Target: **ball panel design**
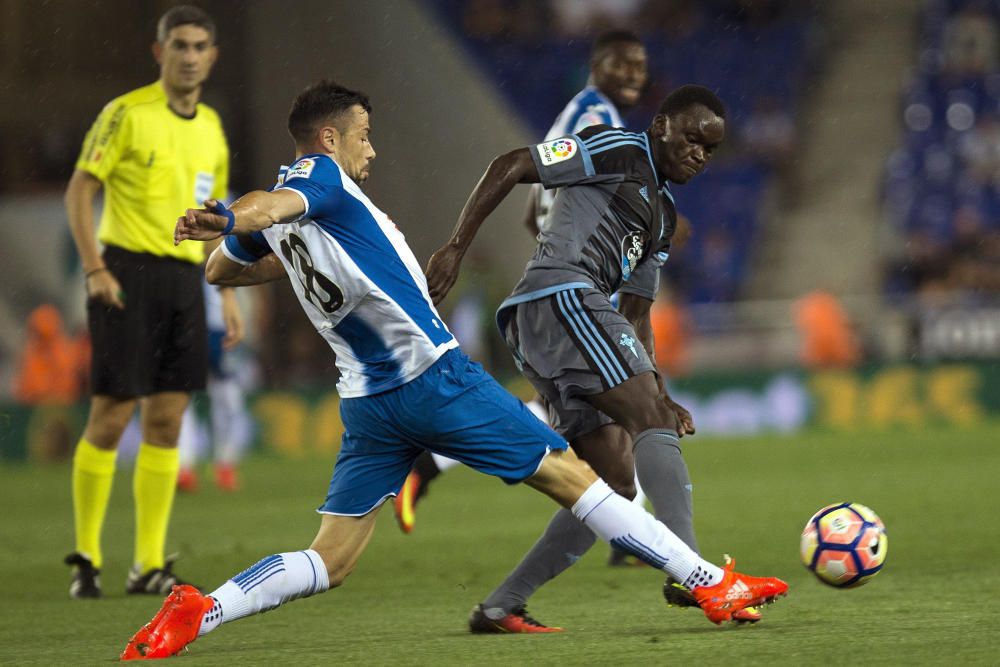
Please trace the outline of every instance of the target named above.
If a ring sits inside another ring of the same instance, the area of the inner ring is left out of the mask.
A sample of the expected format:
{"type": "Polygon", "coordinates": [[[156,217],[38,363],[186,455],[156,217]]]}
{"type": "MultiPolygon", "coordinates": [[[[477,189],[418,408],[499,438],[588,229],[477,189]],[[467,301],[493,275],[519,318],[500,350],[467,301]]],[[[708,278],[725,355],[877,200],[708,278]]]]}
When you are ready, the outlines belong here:
{"type": "Polygon", "coordinates": [[[886,558],[888,541],[883,522],[869,507],[856,503],[836,503],[825,507],[814,514],[804,528],[800,540],[800,556],[804,565],[814,573],[821,582],[840,588],[854,588],[866,583],[880,571],[886,558]]]}
{"type": "Polygon", "coordinates": [[[831,544],[841,544],[848,545],[854,542],[864,525],[864,521],[859,515],[848,508],[839,508],[828,513],[821,517],[818,522],[821,542],[831,544]]]}

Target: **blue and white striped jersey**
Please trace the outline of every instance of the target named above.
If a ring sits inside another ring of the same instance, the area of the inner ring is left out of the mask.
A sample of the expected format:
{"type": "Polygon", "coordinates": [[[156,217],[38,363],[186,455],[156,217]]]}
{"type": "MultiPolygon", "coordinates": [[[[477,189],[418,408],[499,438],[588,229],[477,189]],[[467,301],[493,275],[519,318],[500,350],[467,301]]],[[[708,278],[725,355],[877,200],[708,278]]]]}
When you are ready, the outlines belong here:
{"type": "Polygon", "coordinates": [[[622,127],[624,124],[618,111],[614,104],[594,86],[587,86],[573,97],[556,119],[553,125],[545,136],[545,140],[552,140],[570,134],[574,134],[587,127],[594,125],[607,125],[613,127],[622,127]]]}
{"type": "MultiPolygon", "coordinates": [[[[545,141],[550,141],[571,134],[575,134],[581,130],[594,125],[604,125],[623,128],[624,124],[615,104],[594,86],[587,86],[573,97],[556,119],[553,125],[545,136],[545,141]]],[[[555,192],[534,184],[531,195],[535,198],[536,227],[541,230],[553,202],[555,192]]]]}
{"type": "Polygon", "coordinates": [[[223,247],[226,257],[247,265],[274,251],[284,265],[300,303],[318,332],[334,350],[341,377],[336,389],[343,398],[371,395],[403,385],[421,374],[448,350],[459,346],[433,306],[421,268],[400,231],[386,214],[378,209],[330,156],[317,154],[300,157],[280,178],[275,188],[294,191],[302,198],[307,212],[293,223],[280,224],[247,236],[228,236],[223,247]]]}

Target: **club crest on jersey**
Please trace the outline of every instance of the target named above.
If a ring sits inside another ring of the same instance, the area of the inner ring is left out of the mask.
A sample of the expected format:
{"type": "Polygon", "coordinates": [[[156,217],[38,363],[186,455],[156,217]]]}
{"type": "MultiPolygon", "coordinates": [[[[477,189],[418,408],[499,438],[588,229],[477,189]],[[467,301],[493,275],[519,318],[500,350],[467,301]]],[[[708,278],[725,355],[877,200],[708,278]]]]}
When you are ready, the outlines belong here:
{"type": "Polygon", "coordinates": [[[578,150],[576,143],[573,139],[567,138],[559,139],[539,144],[536,147],[538,154],[543,165],[551,165],[571,158],[578,150]]]}
{"type": "Polygon", "coordinates": [[[642,258],[648,235],[644,232],[632,232],[623,238],[622,243],[622,277],[624,281],[628,281],[638,264],[642,258]]]}
{"type": "Polygon", "coordinates": [[[628,348],[637,359],[639,356],[635,347],[635,338],[625,333],[622,333],[619,340],[619,344],[624,347],[628,348]]]}
{"type": "Polygon", "coordinates": [[[285,175],[284,181],[287,181],[293,178],[308,178],[311,174],[315,166],[316,162],[314,158],[303,158],[295,163],[288,171],[285,175]]]}

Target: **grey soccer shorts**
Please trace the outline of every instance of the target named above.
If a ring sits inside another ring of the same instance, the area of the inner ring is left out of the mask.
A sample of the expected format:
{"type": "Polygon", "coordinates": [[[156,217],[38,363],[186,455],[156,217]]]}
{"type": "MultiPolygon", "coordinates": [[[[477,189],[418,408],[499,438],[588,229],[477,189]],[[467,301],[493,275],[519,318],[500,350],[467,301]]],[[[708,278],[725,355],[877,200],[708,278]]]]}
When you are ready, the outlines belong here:
{"type": "Polygon", "coordinates": [[[505,340],[520,370],[548,404],[553,428],[569,441],[614,421],[585,401],[584,397],[602,393],[642,373],[655,371],[655,367],[628,320],[615,309],[606,295],[592,287],[563,290],[538,299],[511,305],[501,315],[505,340]]]}

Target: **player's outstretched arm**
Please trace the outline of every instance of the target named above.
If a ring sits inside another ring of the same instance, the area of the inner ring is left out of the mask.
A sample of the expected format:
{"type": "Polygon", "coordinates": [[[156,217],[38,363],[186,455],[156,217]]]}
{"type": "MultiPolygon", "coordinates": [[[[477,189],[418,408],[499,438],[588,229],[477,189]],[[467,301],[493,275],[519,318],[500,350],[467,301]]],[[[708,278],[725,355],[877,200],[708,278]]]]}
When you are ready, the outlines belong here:
{"type": "Polygon", "coordinates": [[[536,183],[541,180],[528,148],[521,148],[495,158],[471,194],[461,213],[457,224],[448,242],[432,256],[425,271],[430,295],[436,305],[445,298],[457,278],[461,261],[481,225],[518,183],[536,183]]]}
{"type": "Polygon", "coordinates": [[[220,247],[215,250],[209,258],[206,268],[206,278],[210,284],[226,287],[236,287],[260,284],[286,278],[287,274],[279,259],[274,254],[268,255],[249,265],[243,265],[228,258],[220,247]]]}
{"type": "Polygon", "coordinates": [[[270,192],[256,191],[244,195],[228,208],[221,202],[211,199],[205,201],[205,207],[201,209],[189,209],[177,222],[174,236],[176,245],[185,240],[209,241],[228,234],[245,234],[265,229],[275,224],[291,222],[300,218],[306,211],[306,203],[295,191],[281,189],[270,192]]]}

